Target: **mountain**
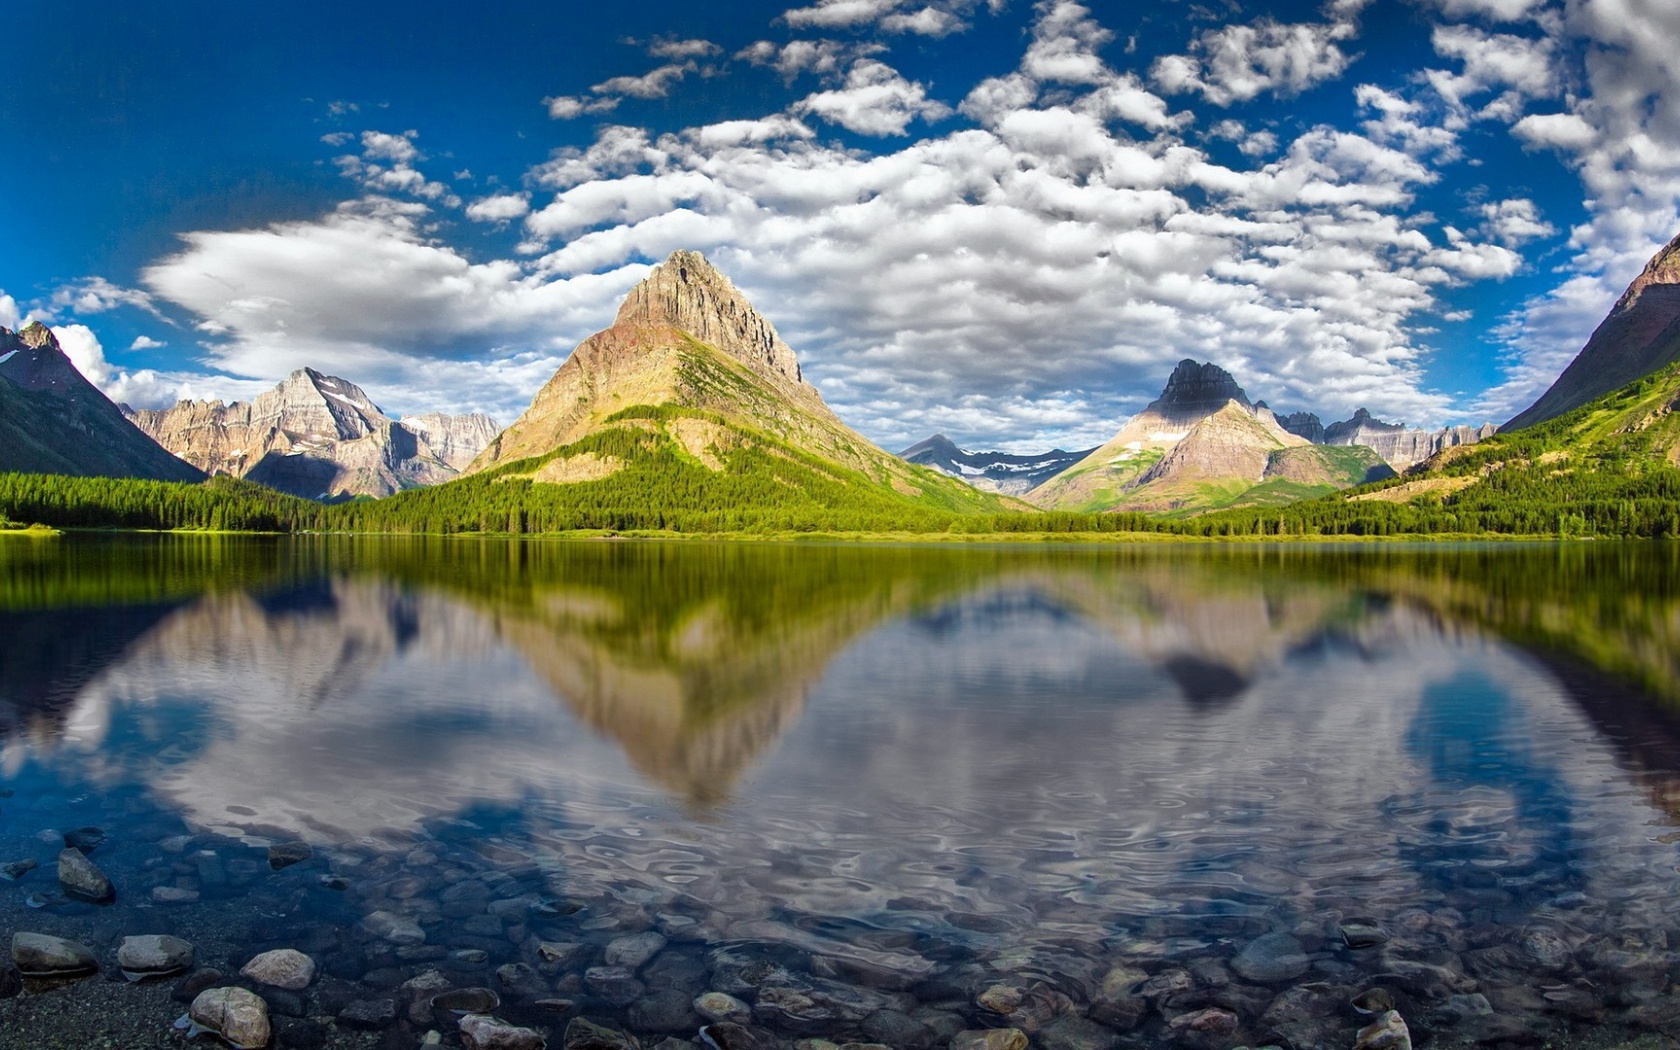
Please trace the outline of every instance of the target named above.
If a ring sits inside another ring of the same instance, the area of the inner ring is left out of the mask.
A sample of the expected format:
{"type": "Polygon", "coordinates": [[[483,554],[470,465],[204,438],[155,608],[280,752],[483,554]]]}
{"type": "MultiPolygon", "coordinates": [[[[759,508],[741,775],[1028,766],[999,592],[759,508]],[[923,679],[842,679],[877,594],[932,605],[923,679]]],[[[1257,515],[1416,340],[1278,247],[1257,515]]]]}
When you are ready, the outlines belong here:
{"type": "Polygon", "coordinates": [[[1404,424],[1392,424],[1376,420],[1365,408],[1359,408],[1351,419],[1324,426],[1316,414],[1298,411],[1279,418],[1280,425],[1287,431],[1314,443],[1338,446],[1362,446],[1374,449],[1393,470],[1401,472],[1445,449],[1485,440],[1499,429],[1489,422],[1476,427],[1462,425],[1445,427],[1433,431],[1407,428],[1404,424]]]}
{"type": "Polygon", "coordinates": [[[1159,398],[1129,420],[1109,442],[1029,493],[1026,499],[1048,509],[1087,511],[1125,510],[1191,512],[1219,507],[1286,502],[1373,480],[1373,473],[1386,474],[1378,456],[1368,450],[1331,450],[1284,430],[1268,407],[1251,403],[1233,377],[1219,367],[1186,359],[1177,365],[1159,398]]]}
{"type": "Polygon", "coordinates": [[[1506,423],[1503,429],[1511,431],[1550,420],[1612,392],[1680,359],[1680,235],[1651,259],[1643,271],[1633,281],[1573,361],[1537,401],[1506,423]]]}
{"type": "Polygon", "coordinates": [[[926,466],[963,481],[981,490],[1020,496],[1091,454],[1095,449],[1071,452],[1059,448],[1037,455],[1018,455],[996,452],[974,452],[958,447],[943,434],[936,434],[900,452],[899,457],[909,462],[926,466]]]}
{"type": "MultiPolygon", "coordinates": [[[[793,520],[832,520],[833,512],[899,515],[927,511],[1001,510],[1008,504],[943,475],[893,457],[839,421],[804,377],[794,354],[772,325],[699,253],[678,250],[630,292],[611,327],[583,341],[535,396],[530,408],[479,455],[466,472],[568,491],[541,496],[569,516],[577,506],[618,508],[617,521],[668,521],[668,515],[716,510],[720,525],[775,512],[793,520]]],[[[518,512],[507,494],[476,490],[473,498],[518,512]]]]}
{"type": "Polygon", "coordinates": [[[455,477],[494,436],[496,425],[489,417],[428,415],[411,420],[392,420],[354,383],[307,368],[299,370],[250,402],[182,401],[163,411],[125,409],[131,421],[159,444],[205,472],[247,478],[291,494],[320,499],[387,495],[412,487],[437,484],[455,477]]]}
{"type": "Polygon", "coordinates": [[[0,326],[0,471],[114,477],[188,482],[202,480],[202,472],[169,454],[127,420],[119,408],[86,380],[63,352],[51,330],[36,321],[17,333],[0,326]]]}

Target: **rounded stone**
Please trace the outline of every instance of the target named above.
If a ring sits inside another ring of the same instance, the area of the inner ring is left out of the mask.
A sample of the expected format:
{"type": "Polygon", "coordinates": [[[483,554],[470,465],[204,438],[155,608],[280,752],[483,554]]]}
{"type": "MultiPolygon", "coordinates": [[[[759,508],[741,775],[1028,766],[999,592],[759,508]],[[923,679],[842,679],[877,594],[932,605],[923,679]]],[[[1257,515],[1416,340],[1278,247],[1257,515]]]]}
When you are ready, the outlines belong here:
{"type": "Polygon", "coordinates": [[[212,988],[196,996],[189,1010],[189,1016],[192,1021],[213,1031],[237,1050],[258,1050],[268,1045],[272,1032],[266,1003],[252,991],[238,987],[212,988]]]}
{"type": "Polygon", "coordinates": [[[751,1007],[736,997],[720,992],[706,992],[694,999],[692,1004],[694,1011],[707,1020],[713,1022],[727,1021],[742,1024],[749,1022],[752,1016],[751,1007]]]}
{"type": "Polygon", "coordinates": [[[130,981],[175,974],[190,968],[194,961],[194,949],[190,943],[176,937],[164,935],[125,936],[117,952],[118,965],[130,981]]]}
{"type": "Polygon", "coordinates": [[[1354,1050],[1413,1050],[1407,1025],[1397,1011],[1390,1010],[1357,1034],[1354,1050]]]}
{"type": "Polygon", "coordinates": [[[379,1030],[390,1027],[396,1022],[398,1015],[397,1005],[393,999],[384,999],[358,1000],[350,1003],[339,1012],[337,1021],[348,1027],[364,1030],[379,1030]]]}
{"type": "Polygon", "coordinates": [[[462,1018],[459,1024],[464,1047],[468,1050],[544,1050],[545,1042],[541,1034],[531,1029],[514,1026],[495,1018],[480,1014],[471,1014],[462,1018]]]}
{"type": "Polygon", "coordinates": [[[959,1032],[951,1039],[950,1050],[1026,1050],[1029,1040],[1026,1034],[1017,1028],[999,1028],[983,1030],[966,1030],[959,1032]]]}
{"type": "Polygon", "coordinates": [[[299,991],[307,987],[314,979],[317,967],[313,959],[301,952],[288,948],[274,950],[262,953],[253,958],[241,969],[240,973],[256,982],[291,991],[299,991]]]}
{"type": "Polygon", "coordinates": [[[608,966],[621,966],[633,971],[639,969],[666,947],[667,939],[657,932],[650,931],[616,939],[610,942],[605,949],[604,960],[608,966]]]}
{"type": "Polygon", "coordinates": [[[427,938],[424,931],[414,919],[385,911],[374,911],[362,921],[362,928],[372,935],[395,945],[411,945],[424,944],[427,938]]]}
{"type": "Polygon", "coordinates": [[[84,945],[55,936],[26,932],[15,933],[12,942],[12,960],[25,976],[49,976],[91,973],[99,968],[92,950],[84,945]]]}
{"type": "Polygon", "coordinates": [[[95,903],[109,903],[116,896],[110,879],[78,849],[66,847],[59,855],[57,869],[58,880],[68,896],[95,903]]]}
{"type": "Polygon", "coordinates": [[[1301,943],[1287,933],[1270,933],[1257,938],[1246,946],[1231,962],[1231,968],[1246,980],[1258,983],[1278,983],[1299,977],[1309,969],[1310,962],[1301,943]]]}

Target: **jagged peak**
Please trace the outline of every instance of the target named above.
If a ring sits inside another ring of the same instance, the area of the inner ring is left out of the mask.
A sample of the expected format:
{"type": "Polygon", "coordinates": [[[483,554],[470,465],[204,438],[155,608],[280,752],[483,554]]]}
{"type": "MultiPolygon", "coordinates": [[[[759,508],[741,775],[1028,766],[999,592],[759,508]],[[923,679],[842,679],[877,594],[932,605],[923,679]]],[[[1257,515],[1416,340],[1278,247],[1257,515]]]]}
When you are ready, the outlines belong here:
{"type": "Polygon", "coordinates": [[[617,315],[614,326],[669,325],[732,355],[758,371],[778,375],[797,383],[803,376],[794,354],[767,319],[755,309],[726,276],[697,251],[677,250],[629,292],[617,315]]]}
{"type": "Polygon", "coordinates": [[[60,351],[59,343],[50,328],[38,321],[33,321],[20,330],[17,335],[23,343],[33,349],[49,348],[60,351]]]}
{"type": "Polygon", "coordinates": [[[1170,376],[1160,397],[1149,406],[1150,410],[1170,414],[1192,411],[1214,411],[1229,401],[1235,401],[1246,409],[1253,407],[1232,375],[1215,364],[1198,362],[1187,358],[1180,361],[1170,376]]]}
{"type": "Polygon", "coordinates": [[[1628,287],[1611,313],[1622,311],[1632,306],[1639,298],[1646,288],[1656,285],[1680,285],[1680,236],[1679,234],[1650,259],[1643,270],[1628,287]]]}

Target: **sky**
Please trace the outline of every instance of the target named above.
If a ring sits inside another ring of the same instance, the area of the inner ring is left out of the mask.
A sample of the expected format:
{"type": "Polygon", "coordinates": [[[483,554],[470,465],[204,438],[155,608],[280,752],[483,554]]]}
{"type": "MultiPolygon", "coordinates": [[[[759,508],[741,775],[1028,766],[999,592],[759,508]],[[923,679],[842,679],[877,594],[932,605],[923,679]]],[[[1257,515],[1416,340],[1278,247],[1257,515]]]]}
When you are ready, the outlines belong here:
{"type": "Polygon", "coordinates": [[[1157,394],[1178,359],[1215,361],[1272,408],[1344,419],[1357,407],[1418,426],[1505,420],[1547,388],[1650,256],[1680,230],[1680,8],[1673,0],[1037,0],[840,0],[587,4],[560,0],[243,4],[209,0],[11,0],[0,12],[15,71],[0,83],[0,126],[10,154],[0,169],[0,325],[47,322],[84,373],[117,401],[158,408],[185,397],[249,398],[304,365],[357,382],[390,413],[486,411],[508,424],[581,339],[610,324],[622,295],[673,249],[702,250],[777,326],[826,400],[845,421],[892,450],[940,431],[967,446],[1020,452],[1097,445],[1157,394]]]}

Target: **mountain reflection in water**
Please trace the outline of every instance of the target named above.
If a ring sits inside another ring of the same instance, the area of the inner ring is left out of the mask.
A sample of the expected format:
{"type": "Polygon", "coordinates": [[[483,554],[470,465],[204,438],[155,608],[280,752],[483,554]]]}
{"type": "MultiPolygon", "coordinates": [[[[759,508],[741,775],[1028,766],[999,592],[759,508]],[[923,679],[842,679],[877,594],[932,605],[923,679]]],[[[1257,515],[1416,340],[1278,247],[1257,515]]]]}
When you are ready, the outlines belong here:
{"type": "MultiPolygon", "coordinates": [[[[1680,764],[1671,714],[1680,700],[1680,569],[1671,546],[1001,548],[71,537],[56,543],[0,543],[0,775],[24,787],[35,777],[112,798],[137,793],[193,830],[247,839],[302,836],[323,851],[407,851],[428,842],[533,862],[570,896],[641,894],[661,915],[683,913],[704,941],[766,943],[883,966],[1006,967],[1021,952],[1069,952],[1095,967],[1079,979],[1092,995],[1106,968],[1225,953],[1268,930],[1300,936],[1324,979],[1352,981],[1357,965],[1334,954],[1337,921],[1372,915],[1396,927],[1394,945],[1466,979],[1485,963],[1475,929],[1567,921],[1567,940],[1676,927],[1680,764]]],[[[1496,990],[1528,976],[1480,979],[1496,990]]]]}

